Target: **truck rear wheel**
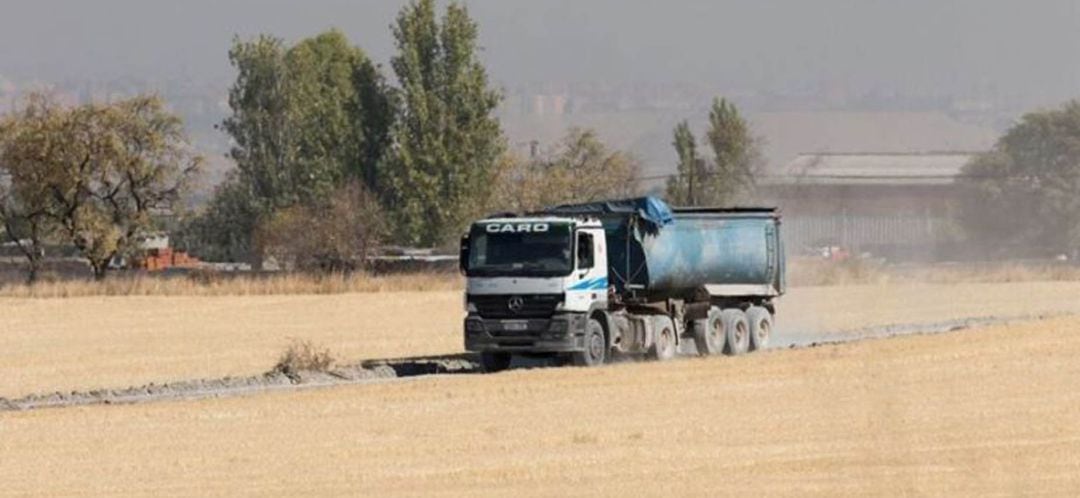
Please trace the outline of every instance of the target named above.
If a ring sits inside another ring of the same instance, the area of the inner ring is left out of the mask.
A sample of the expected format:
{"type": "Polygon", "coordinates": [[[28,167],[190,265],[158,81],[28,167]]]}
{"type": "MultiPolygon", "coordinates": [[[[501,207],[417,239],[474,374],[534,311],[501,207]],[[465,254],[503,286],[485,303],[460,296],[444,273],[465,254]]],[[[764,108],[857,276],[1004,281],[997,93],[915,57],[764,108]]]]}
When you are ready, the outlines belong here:
{"type": "Polygon", "coordinates": [[[599,321],[595,319],[589,319],[586,329],[584,351],[571,353],[571,359],[574,365],[579,366],[598,366],[606,362],[608,354],[608,347],[604,332],[603,327],[599,321]]]}
{"type": "Polygon", "coordinates": [[[693,325],[695,345],[699,355],[704,356],[722,354],[725,344],[725,333],[721,316],[721,310],[713,306],[709,311],[706,319],[702,320],[696,320],[693,325]]]}
{"type": "Polygon", "coordinates": [[[767,309],[757,306],[752,306],[747,312],[750,334],[750,350],[754,351],[767,348],[773,325],[771,315],[767,309]]]}
{"type": "Polygon", "coordinates": [[[512,355],[508,353],[492,352],[483,352],[480,356],[481,369],[486,373],[493,373],[505,370],[509,367],[512,361],[512,355]]]}
{"type": "Polygon", "coordinates": [[[669,360],[675,357],[677,348],[677,340],[673,322],[670,319],[662,320],[663,324],[659,327],[653,344],[649,349],[649,357],[654,360],[663,361],[669,360]]]}
{"type": "Polygon", "coordinates": [[[738,355],[746,353],[749,349],[750,341],[750,337],[749,324],[745,313],[741,310],[732,308],[723,310],[720,316],[726,336],[726,346],[724,352],[729,355],[738,355]]]}

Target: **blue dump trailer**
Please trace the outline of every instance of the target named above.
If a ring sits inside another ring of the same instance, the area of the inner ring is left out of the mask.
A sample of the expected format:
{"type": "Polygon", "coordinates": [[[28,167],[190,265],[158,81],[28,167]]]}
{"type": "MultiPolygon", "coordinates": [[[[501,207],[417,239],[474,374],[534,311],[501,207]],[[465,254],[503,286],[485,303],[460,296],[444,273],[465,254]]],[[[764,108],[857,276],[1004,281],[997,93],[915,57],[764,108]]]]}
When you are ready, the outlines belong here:
{"type": "Polygon", "coordinates": [[[521,216],[503,215],[476,221],[462,241],[462,270],[467,275],[465,334],[465,348],[480,353],[486,370],[493,371],[508,367],[513,354],[562,356],[579,365],[600,365],[615,355],[643,355],[662,360],[673,357],[683,340],[692,340],[698,355],[739,354],[766,347],[774,322],[777,300],[785,291],[785,264],[779,212],[771,208],[671,208],[655,196],[633,199],[559,206],[521,216]]]}
{"type": "Polygon", "coordinates": [[[712,289],[714,295],[776,297],[784,293],[784,260],[779,228],[780,216],[775,208],[670,208],[657,198],[648,198],[564,206],[548,209],[547,213],[568,216],[596,217],[603,224],[607,244],[608,272],[616,292],[626,296],[650,299],[691,298],[695,292],[712,289]]]}

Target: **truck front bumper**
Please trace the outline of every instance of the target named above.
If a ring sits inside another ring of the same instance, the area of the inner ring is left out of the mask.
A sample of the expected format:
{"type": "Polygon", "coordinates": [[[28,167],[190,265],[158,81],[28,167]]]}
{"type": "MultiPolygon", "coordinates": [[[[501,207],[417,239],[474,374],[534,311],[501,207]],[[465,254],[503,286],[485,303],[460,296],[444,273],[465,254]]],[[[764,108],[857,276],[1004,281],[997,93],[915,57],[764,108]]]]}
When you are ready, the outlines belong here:
{"type": "Polygon", "coordinates": [[[474,352],[548,353],[584,351],[584,334],[588,317],[582,313],[556,314],[550,318],[528,319],[486,319],[476,315],[471,315],[466,318],[464,324],[466,350],[474,352]]]}

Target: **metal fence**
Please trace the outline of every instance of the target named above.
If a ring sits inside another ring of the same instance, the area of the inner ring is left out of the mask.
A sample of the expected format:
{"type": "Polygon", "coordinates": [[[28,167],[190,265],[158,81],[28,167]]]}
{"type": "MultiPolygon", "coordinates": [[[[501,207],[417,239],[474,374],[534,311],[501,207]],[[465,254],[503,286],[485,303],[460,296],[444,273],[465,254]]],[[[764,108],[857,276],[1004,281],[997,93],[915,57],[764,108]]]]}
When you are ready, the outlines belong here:
{"type": "Polygon", "coordinates": [[[922,216],[906,214],[888,215],[857,215],[842,214],[830,216],[785,216],[783,228],[785,240],[790,249],[797,250],[828,245],[856,248],[868,246],[921,246],[934,244],[944,241],[948,220],[942,217],[922,216]]]}

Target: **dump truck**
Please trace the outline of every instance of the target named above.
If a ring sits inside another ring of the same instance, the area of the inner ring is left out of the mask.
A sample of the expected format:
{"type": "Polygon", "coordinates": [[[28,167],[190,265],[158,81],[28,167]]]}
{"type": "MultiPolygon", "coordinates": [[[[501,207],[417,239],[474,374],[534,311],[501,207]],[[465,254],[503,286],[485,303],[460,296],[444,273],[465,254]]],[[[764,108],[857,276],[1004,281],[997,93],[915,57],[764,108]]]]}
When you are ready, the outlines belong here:
{"type": "Polygon", "coordinates": [[[773,327],[777,300],[785,291],[785,259],[777,208],[672,208],[656,196],[642,198],[559,206],[532,213],[496,215],[474,222],[460,241],[460,267],[466,278],[464,341],[466,350],[479,353],[483,370],[493,372],[509,368],[514,355],[559,357],[581,366],[598,366],[618,356],[642,356],[662,361],[675,357],[683,341],[692,341],[699,355],[737,355],[767,347],[773,327]]]}

